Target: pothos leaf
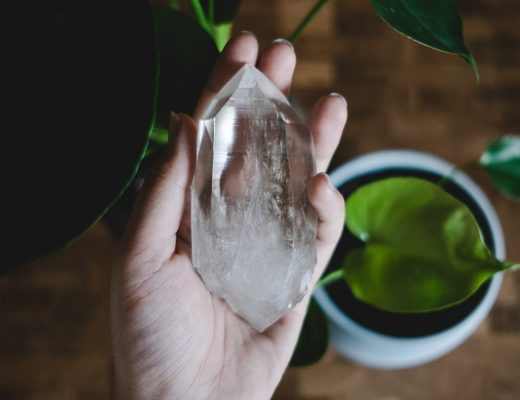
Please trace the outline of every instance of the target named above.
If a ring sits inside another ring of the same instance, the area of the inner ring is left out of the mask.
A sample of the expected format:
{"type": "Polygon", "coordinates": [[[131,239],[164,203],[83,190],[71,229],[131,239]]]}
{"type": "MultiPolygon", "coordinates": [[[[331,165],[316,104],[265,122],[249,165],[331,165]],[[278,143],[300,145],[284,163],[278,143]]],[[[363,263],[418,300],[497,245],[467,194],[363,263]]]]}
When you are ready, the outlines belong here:
{"type": "Polygon", "coordinates": [[[0,136],[2,183],[2,209],[0,213],[0,235],[3,239],[2,265],[14,265],[36,258],[67,244],[94,223],[121,194],[136,171],[148,142],[150,128],[153,122],[157,69],[154,25],[149,4],[144,0],[81,0],[69,2],[46,2],[29,0],[15,3],[0,13],[2,60],[3,72],[0,76],[0,136]]]}
{"type": "Polygon", "coordinates": [[[380,18],[397,31],[413,40],[437,50],[458,55],[468,62],[479,81],[479,74],[475,59],[464,43],[462,21],[452,0],[371,0],[372,7],[380,18]]]}
{"type": "Polygon", "coordinates": [[[444,308],[462,301],[475,292],[479,286],[495,273],[513,266],[496,259],[486,247],[477,222],[467,207],[461,202],[436,185],[422,179],[397,177],[384,179],[361,187],[349,197],[346,203],[346,223],[351,232],[367,244],[364,248],[351,251],[344,260],[344,277],[356,297],[383,310],[394,312],[425,312],[444,308]]]}
{"type": "Polygon", "coordinates": [[[520,201],[520,135],[505,135],[490,144],[480,158],[480,164],[490,176],[498,188],[506,195],[520,201]]]}

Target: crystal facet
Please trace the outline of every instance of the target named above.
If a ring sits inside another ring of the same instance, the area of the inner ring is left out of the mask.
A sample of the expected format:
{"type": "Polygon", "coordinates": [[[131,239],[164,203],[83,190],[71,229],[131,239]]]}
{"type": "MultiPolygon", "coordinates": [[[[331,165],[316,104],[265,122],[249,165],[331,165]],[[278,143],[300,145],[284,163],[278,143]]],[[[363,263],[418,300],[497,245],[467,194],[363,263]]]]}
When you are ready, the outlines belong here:
{"type": "Polygon", "coordinates": [[[311,278],[316,262],[316,217],[306,195],[306,183],[314,173],[315,165],[311,133],[301,118],[292,108],[285,97],[271,81],[253,66],[245,65],[222,89],[211,102],[199,122],[196,169],[192,189],[191,203],[193,264],[212,293],[225,299],[233,310],[248,321],[258,331],[264,330],[302,300],[311,278]]]}

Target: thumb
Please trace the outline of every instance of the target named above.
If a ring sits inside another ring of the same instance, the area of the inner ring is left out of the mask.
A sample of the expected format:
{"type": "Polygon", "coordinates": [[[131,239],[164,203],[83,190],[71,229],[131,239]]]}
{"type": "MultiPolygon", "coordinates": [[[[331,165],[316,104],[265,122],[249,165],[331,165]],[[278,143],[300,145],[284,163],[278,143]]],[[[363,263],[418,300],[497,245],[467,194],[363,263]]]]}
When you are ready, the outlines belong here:
{"type": "Polygon", "coordinates": [[[175,248],[176,236],[183,214],[195,168],[196,136],[196,123],[189,115],[172,113],[170,127],[170,140],[167,148],[162,158],[149,174],[147,178],[136,203],[123,240],[123,249],[127,257],[158,261],[170,258],[175,248]]]}

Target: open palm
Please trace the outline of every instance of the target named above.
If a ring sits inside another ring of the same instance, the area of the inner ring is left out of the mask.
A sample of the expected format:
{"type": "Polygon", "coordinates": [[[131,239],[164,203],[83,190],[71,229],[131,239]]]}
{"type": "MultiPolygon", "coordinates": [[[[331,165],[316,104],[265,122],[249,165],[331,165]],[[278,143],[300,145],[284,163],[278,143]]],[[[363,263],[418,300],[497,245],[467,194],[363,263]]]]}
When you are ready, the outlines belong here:
{"type": "MultiPolygon", "coordinates": [[[[295,346],[309,300],[310,289],[306,299],[263,333],[258,333],[232,311],[224,301],[211,295],[193,268],[191,261],[189,189],[195,165],[196,124],[190,117],[172,115],[171,142],[162,161],[147,181],[136,206],[121,246],[113,274],[112,289],[112,326],[115,378],[113,391],[115,399],[267,399],[271,397],[288,363],[295,346]]],[[[211,98],[244,63],[255,65],[287,95],[295,65],[295,55],[291,46],[277,40],[259,55],[257,39],[249,33],[243,33],[230,41],[216,65],[199,103],[201,111],[211,98]]],[[[313,285],[322,273],[339,237],[343,223],[343,201],[340,194],[331,187],[325,174],[319,173],[308,184],[309,199],[318,214],[317,263],[313,285]]],[[[310,123],[316,147],[317,169],[320,173],[325,170],[336,147],[346,120],[346,102],[338,94],[322,97],[316,104],[310,123]]]]}

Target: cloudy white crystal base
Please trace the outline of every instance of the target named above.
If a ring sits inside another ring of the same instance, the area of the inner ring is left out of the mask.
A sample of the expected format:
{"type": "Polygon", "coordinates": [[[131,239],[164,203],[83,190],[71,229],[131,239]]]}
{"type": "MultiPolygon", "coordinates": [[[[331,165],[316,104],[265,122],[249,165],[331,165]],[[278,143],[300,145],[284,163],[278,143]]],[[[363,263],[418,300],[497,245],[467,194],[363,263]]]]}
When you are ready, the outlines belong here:
{"type": "Polygon", "coordinates": [[[233,310],[248,321],[258,331],[264,330],[301,301],[307,290],[316,262],[316,216],[307,198],[306,184],[315,172],[315,165],[312,139],[309,129],[284,96],[272,82],[253,66],[245,65],[224,87],[213,100],[199,121],[196,170],[192,187],[191,207],[193,264],[210,291],[215,295],[225,299],[233,310]]]}

